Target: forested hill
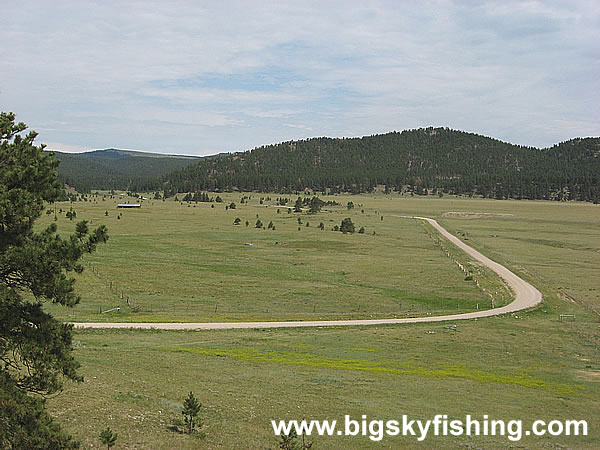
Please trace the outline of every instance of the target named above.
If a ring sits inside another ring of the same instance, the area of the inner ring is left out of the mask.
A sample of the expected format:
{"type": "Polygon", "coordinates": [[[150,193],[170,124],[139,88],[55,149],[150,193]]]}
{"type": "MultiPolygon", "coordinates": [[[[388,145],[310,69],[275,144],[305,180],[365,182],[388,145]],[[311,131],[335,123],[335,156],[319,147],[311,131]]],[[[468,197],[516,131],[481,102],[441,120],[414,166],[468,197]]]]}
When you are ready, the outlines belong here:
{"type": "Polygon", "coordinates": [[[80,192],[87,192],[91,189],[114,189],[129,190],[133,185],[143,183],[147,180],[155,180],[171,172],[182,168],[201,160],[203,158],[188,156],[174,156],[115,149],[107,149],[75,154],[70,153],[54,152],[60,162],[58,172],[62,180],[67,184],[74,187],[80,192]]]}
{"type": "Polygon", "coordinates": [[[368,192],[381,185],[390,190],[413,192],[418,195],[448,193],[486,196],[484,197],[598,201],[600,197],[600,138],[575,139],[544,149],[519,146],[475,134],[442,128],[428,128],[357,138],[318,138],[280,143],[211,159],[206,159],[165,176],[160,183],[137,186],[141,189],[163,189],[170,193],[229,189],[287,192],[311,189],[319,191],[348,192],[368,192]]]}

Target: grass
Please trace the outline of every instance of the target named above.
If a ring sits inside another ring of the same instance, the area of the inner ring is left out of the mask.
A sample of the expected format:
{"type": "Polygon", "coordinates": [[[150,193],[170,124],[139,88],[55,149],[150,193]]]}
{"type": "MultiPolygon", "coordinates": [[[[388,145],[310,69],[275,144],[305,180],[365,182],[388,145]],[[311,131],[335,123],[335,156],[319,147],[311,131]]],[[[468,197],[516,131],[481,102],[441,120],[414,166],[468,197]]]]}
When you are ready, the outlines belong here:
{"type": "Polygon", "coordinates": [[[584,216],[571,223],[562,219],[555,220],[527,217],[522,220],[516,218],[506,219],[472,221],[443,218],[443,224],[454,230],[465,232],[479,249],[487,255],[507,264],[509,268],[552,286],[553,294],[564,293],[580,303],[598,311],[600,306],[598,293],[600,286],[591,272],[593,267],[600,267],[600,242],[598,234],[598,219],[583,221],[584,216]],[[532,230],[536,237],[532,238],[532,230]]]}
{"type": "MultiPolygon", "coordinates": [[[[421,225],[413,220],[390,218],[381,220],[382,215],[367,206],[349,211],[343,206],[329,208],[316,215],[287,213],[282,209],[260,205],[258,196],[233,210],[225,210],[224,204],[182,204],[172,201],[146,201],[140,210],[115,210],[116,199],[104,199],[100,196],[88,202],[77,202],[72,205],[79,215],[74,222],[63,216],[71,205],[57,203],[59,230],[70,231],[79,217],[90,220],[92,226],[103,223],[109,227],[110,241],[86,260],[90,268],[78,280],[81,292],[85,292],[85,302],[70,310],[48,307],[55,315],[73,321],[204,321],[305,320],[392,317],[402,317],[470,311],[489,307],[489,301],[473,283],[465,282],[463,273],[447,260],[442,250],[427,238],[421,225]],[[345,217],[351,217],[357,226],[365,226],[368,233],[349,235],[330,230],[345,217]],[[237,216],[254,224],[257,214],[266,225],[272,220],[276,227],[275,231],[232,225],[237,216]],[[127,305],[127,298],[142,310],[135,312],[127,305]],[[118,306],[122,307],[119,312],[101,313],[118,306]],[[326,224],[325,232],[317,228],[320,222],[326,224]],[[298,232],[298,216],[304,222],[298,232]]],[[[239,202],[240,194],[224,195],[225,203],[239,202]]],[[[44,224],[52,222],[53,214],[44,217],[44,224]]]]}
{"type": "Polygon", "coordinates": [[[361,371],[397,375],[414,375],[433,378],[462,378],[484,383],[495,383],[513,385],[541,389],[558,393],[564,395],[573,395],[579,392],[584,387],[578,384],[574,385],[550,383],[523,373],[508,375],[499,375],[479,370],[475,370],[465,365],[447,364],[442,367],[434,369],[424,366],[417,366],[413,364],[401,363],[397,365],[387,361],[378,361],[324,357],[306,352],[290,351],[271,351],[261,352],[255,349],[220,349],[196,347],[173,347],[172,351],[184,351],[196,354],[222,357],[226,356],[257,363],[271,363],[286,364],[343,370],[361,371]]]}
{"type": "MultiPolygon", "coordinates": [[[[597,431],[600,424],[600,388],[592,375],[598,373],[598,323],[589,322],[560,323],[541,312],[517,318],[510,316],[467,322],[381,327],[216,331],[212,332],[76,331],[77,352],[86,381],[82,384],[70,384],[62,395],[51,401],[51,409],[85,446],[94,443],[96,431],[107,425],[118,432],[123,447],[166,448],[274,448],[277,442],[270,429],[270,419],[342,419],[346,413],[356,418],[385,419],[399,418],[404,414],[423,420],[442,413],[458,419],[468,414],[506,420],[521,419],[529,426],[535,419],[588,419],[591,435],[587,437],[526,438],[518,444],[536,448],[549,444],[580,448],[597,448],[600,441],[597,431]],[[167,426],[179,416],[182,401],[191,389],[203,405],[201,413],[206,439],[169,432],[167,426]]],[[[387,438],[382,442],[389,447],[505,447],[510,443],[502,437],[432,437],[420,444],[413,438],[387,438]]],[[[316,448],[338,448],[343,445],[358,448],[379,446],[365,438],[331,437],[312,437],[316,448]]]]}
{"type": "MultiPolygon", "coordinates": [[[[503,448],[512,445],[528,447],[599,448],[600,442],[600,335],[597,270],[600,265],[600,208],[590,204],[453,199],[393,198],[382,196],[337,197],[338,201],[364,204],[350,213],[355,223],[376,230],[377,235],[345,235],[311,228],[321,220],[310,218],[311,227],[297,231],[296,217],[276,223],[277,231],[228,227],[237,215],[244,220],[260,208],[256,205],[234,211],[207,211],[202,220],[192,207],[168,203],[162,215],[153,210],[126,211],[122,222],[104,220],[101,201],[85,212],[99,211],[94,223],[107,222],[113,239],[91,259],[101,276],[86,272],[78,285],[85,299],[74,313],[97,320],[94,311],[106,294],[103,282],[114,276],[131,292],[137,288],[142,312],[113,315],[110,319],[135,320],[140,317],[168,320],[184,317],[186,294],[194,297],[192,318],[227,320],[252,317],[322,318],[392,314],[395,300],[417,313],[472,307],[482,295],[416,222],[392,216],[418,214],[434,217],[473,246],[531,281],[544,295],[544,304],[531,311],[471,321],[372,327],[196,331],[75,330],[76,355],[86,382],[80,384],[68,383],[61,395],[48,401],[51,412],[86,446],[98,445],[97,434],[107,425],[119,434],[118,446],[129,448],[277,448],[270,426],[270,419],[338,419],[347,414],[356,419],[400,419],[403,414],[426,420],[437,414],[448,414],[450,419],[488,415],[492,419],[523,419],[526,428],[535,420],[586,419],[589,424],[590,436],[527,436],[515,444],[502,437],[431,437],[420,443],[413,437],[386,437],[380,444],[363,437],[311,437],[315,448],[373,448],[378,447],[445,448],[468,447],[503,448]],[[180,415],[181,403],[191,389],[202,403],[205,438],[174,433],[167,429],[180,415]],[[153,297],[180,307],[157,312],[153,297]],[[509,216],[443,215],[447,212],[513,214],[509,216]],[[219,310],[199,299],[208,294],[219,299],[219,310]],[[558,322],[560,313],[576,314],[575,322],[558,322]],[[243,296],[246,313],[233,311],[243,296]],[[147,213],[147,227],[134,214],[147,213]],[[179,281],[167,269],[183,272],[179,281]],[[288,246],[273,246],[273,240],[286,241],[288,246]],[[140,258],[139,266],[130,263],[131,257],[140,258]],[[214,309],[209,313],[202,312],[202,304],[214,309]],[[250,249],[242,244],[248,241],[255,243],[250,249]],[[262,308],[276,308],[267,315],[262,308]],[[319,298],[317,313],[311,311],[319,298]]],[[[320,215],[338,222],[349,213],[340,208],[320,215]]]]}

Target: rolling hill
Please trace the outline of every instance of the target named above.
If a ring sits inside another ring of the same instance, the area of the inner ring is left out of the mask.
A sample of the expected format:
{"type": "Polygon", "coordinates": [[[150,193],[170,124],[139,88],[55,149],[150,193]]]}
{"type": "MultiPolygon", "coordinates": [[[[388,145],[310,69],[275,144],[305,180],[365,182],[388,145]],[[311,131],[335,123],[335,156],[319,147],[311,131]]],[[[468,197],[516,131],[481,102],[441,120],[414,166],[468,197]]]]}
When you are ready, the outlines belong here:
{"type": "Polygon", "coordinates": [[[65,182],[83,193],[92,189],[117,189],[141,191],[162,190],[168,196],[180,192],[221,191],[237,190],[291,193],[305,190],[356,193],[372,191],[376,188],[419,195],[441,195],[445,193],[496,198],[574,200],[599,202],[600,198],[600,138],[577,138],[543,149],[521,146],[476,134],[444,128],[431,127],[355,138],[333,138],[321,137],[262,146],[248,151],[204,157],[174,156],[110,149],[78,154],[55,153],[61,161],[58,171],[65,182]]]}
{"type": "Polygon", "coordinates": [[[57,171],[64,182],[82,192],[86,192],[92,189],[117,189],[128,190],[135,184],[136,186],[143,185],[146,180],[154,180],[176,170],[198,162],[203,158],[190,156],[166,155],[115,149],[107,149],[75,154],[71,153],[54,152],[60,163],[57,171]]]}
{"type": "Polygon", "coordinates": [[[333,192],[369,192],[377,187],[419,195],[448,193],[496,198],[538,199],[598,201],[600,197],[600,138],[577,138],[543,149],[519,146],[476,134],[442,128],[426,128],[355,138],[317,138],[279,143],[212,159],[203,160],[169,174],[152,187],[170,193],[209,190],[224,190],[293,192],[308,189],[333,192]]]}

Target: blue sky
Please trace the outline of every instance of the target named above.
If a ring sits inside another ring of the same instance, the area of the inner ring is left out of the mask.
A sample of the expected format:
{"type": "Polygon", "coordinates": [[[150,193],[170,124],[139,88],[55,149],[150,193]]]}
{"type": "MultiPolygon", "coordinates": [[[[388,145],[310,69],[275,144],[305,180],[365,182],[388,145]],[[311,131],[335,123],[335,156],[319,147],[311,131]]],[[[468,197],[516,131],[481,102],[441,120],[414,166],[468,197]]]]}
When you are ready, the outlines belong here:
{"type": "Polygon", "coordinates": [[[37,141],[57,150],[76,151],[113,147],[165,153],[202,155],[248,149],[265,144],[317,136],[359,136],[426,126],[444,126],[479,133],[522,145],[545,147],[577,136],[600,136],[600,2],[594,1],[424,1],[350,1],[204,1],[23,1],[4,4],[0,21],[0,111],[14,111],[19,119],[41,134],[37,141]]]}

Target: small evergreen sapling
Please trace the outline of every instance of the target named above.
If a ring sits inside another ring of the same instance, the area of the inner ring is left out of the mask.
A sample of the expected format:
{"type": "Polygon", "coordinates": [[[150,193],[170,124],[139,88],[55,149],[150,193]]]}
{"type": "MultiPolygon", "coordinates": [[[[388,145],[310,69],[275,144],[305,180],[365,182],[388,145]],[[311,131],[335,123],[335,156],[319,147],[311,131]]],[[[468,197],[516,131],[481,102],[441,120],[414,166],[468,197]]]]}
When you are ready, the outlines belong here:
{"type": "Polygon", "coordinates": [[[298,442],[298,436],[296,430],[292,429],[288,435],[284,434],[280,435],[279,448],[283,450],[299,450],[308,449],[312,448],[312,442],[306,442],[303,434],[302,437],[302,443],[298,442]]]}
{"type": "Polygon", "coordinates": [[[107,446],[108,450],[109,449],[114,446],[117,440],[118,436],[118,434],[113,432],[110,428],[111,427],[106,427],[106,428],[102,430],[99,436],[99,439],[102,444],[107,446]]]}
{"type": "Polygon", "coordinates": [[[188,433],[192,433],[196,424],[202,425],[197,419],[197,417],[201,407],[201,404],[197,400],[191,390],[189,394],[185,400],[183,405],[182,414],[184,417],[184,421],[188,428],[188,433]]]}

